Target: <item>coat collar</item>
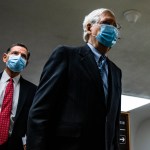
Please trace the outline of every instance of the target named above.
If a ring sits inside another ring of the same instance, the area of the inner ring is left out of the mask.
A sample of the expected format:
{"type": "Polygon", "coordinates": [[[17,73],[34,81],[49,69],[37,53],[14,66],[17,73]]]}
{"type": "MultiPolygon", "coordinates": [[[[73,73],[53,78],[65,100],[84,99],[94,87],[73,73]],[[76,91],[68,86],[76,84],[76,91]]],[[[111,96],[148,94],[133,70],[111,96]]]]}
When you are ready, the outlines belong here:
{"type": "Polygon", "coordinates": [[[24,83],[24,80],[21,76],[20,79],[20,89],[18,101],[18,104],[16,113],[15,120],[17,119],[23,107],[26,100],[26,95],[28,95],[27,91],[28,93],[28,91],[24,83]]]}
{"type": "Polygon", "coordinates": [[[86,46],[81,47],[80,52],[79,52],[81,56],[81,62],[83,66],[86,70],[89,75],[95,84],[97,88],[98,91],[102,91],[103,92],[98,92],[102,98],[103,99],[105,99],[104,92],[102,84],[102,80],[100,76],[100,72],[98,68],[97,64],[94,58],[94,56],[91,50],[88,45],[84,45],[86,46]]]}
{"type": "MultiPolygon", "coordinates": [[[[103,91],[98,93],[104,93],[100,95],[102,98],[103,99],[105,99],[104,92],[102,85],[102,80],[100,76],[100,73],[95,60],[93,54],[88,45],[84,45],[84,46],[80,48],[79,54],[81,55],[81,62],[93,81],[97,87],[98,91],[103,91]]],[[[107,58],[108,68],[109,72],[108,76],[109,88],[109,94],[107,104],[107,113],[109,113],[109,111],[113,102],[112,103],[112,99],[111,99],[114,94],[114,92],[113,88],[115,88],[116,77],[114,72],[115,72],[116,69],[115,68],[112,62],[107,58]]]]}

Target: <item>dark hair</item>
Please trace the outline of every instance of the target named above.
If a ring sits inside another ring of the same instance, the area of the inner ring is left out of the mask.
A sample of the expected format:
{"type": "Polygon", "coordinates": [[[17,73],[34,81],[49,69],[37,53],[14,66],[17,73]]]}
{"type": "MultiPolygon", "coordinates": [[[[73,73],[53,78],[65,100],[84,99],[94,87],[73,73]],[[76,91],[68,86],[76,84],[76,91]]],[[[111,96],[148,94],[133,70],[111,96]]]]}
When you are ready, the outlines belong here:
{"type": "Polygon", "coordinates": [[[14,43],[16,44],[12,44],[7,50],[7,54],[8,53],[12,50],[10,49],[14,47],[14,46],[18,46],[22,47],[26,49],[28,53],[27,56],[27,60],[28,60],[30,56],[30,52],[26,46],[24,44],[20,43],[14,43]]]}

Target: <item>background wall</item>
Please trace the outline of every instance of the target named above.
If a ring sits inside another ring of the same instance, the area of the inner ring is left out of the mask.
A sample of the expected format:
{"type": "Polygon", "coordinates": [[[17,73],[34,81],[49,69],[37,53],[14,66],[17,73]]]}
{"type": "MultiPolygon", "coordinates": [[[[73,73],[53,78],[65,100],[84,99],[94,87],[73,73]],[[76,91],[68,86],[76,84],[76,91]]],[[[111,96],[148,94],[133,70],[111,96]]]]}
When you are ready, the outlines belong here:
{"type": "Polygon", "coordinates": [[[150,150],[150,119],[148,120],[146,120],[140,123],[136,131],[135,136],[135,143],[134,141],[135,150],[150,150]]]}
{"type": "Polygon", "coordinates": [[[150,104],[149,104],[147,105],[146,105],[142,107],[135,109],[131,111],[130,112],[130,146],[131,150],[150,150],[150,112],[149,114],[150,110],[150,104]]]}

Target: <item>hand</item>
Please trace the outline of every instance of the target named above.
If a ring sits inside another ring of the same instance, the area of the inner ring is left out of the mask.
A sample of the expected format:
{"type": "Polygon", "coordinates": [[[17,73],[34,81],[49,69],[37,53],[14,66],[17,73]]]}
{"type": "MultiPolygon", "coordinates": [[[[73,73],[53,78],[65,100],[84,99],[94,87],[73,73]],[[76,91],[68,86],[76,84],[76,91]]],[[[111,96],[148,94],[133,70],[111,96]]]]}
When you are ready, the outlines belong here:
{"type": "Polygon", "coordinates": [[[26,145],[27,144],[23,145],[24,149],[25,150],[26,150],[26,145]]]}

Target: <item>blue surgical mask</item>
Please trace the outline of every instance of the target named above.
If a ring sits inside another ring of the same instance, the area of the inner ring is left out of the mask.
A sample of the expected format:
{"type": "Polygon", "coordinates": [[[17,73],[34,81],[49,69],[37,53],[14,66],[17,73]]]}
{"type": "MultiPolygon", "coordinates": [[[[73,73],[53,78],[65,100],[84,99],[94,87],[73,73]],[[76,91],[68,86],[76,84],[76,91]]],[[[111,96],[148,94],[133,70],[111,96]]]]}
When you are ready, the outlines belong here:
{"type": "Polygon", "coordinates": [[[26,60],[19,55],[10,55],[8,61],[6,63],[7,67],[14,72],[20,72],[25,68],[26,64],[26,60]]]}
{"type": "Polygon", "coordinates": [[[117,42],[119,32],[117,28],[111,25],[105,24],[101,24],[100,28],[100,32],[99,33],[96,37],[97,40],[102,44],[107,47],[111,47],[116,44],[116,40],[117,42]]]}

